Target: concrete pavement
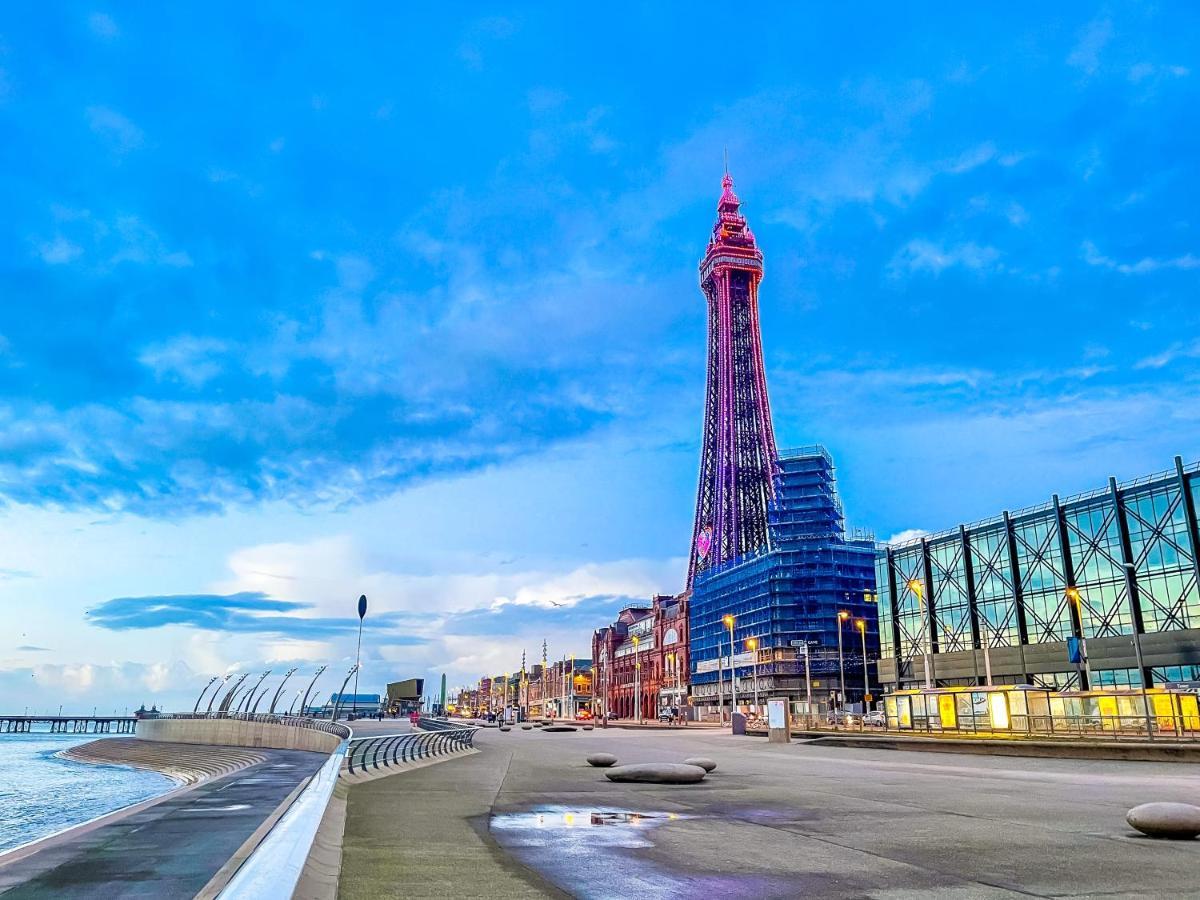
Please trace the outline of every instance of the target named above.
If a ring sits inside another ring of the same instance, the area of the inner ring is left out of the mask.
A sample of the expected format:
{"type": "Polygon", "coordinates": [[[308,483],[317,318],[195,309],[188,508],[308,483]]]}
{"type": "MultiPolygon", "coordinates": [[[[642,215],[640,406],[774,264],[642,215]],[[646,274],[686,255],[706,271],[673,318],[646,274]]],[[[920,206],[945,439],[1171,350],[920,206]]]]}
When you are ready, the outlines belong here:
{"type": "Polygon", "coordinates": [[[1166,843],[1139,837],[1124,822],[1125,811],[1138,803],[1159,799],[1200,803],[1200,771],[1187,764],[1012,758],[795,745],[768,745],[760,738],[736,737],[707,730],[651,731],[616,730],[555,734],[486,730],[476,738],[481,754],[355,787],[350,792],[340,897],[497,896],[501,897],[570,896],[593,898],[755,897],[1011,897],[1022,896],[1199,897],[1200,842],[1166,843]],[[719,769],[695,786],[614,785],[583,762],[587,752],[612,751],[622,762],[677,761],[697,753],[715,758],[719,769]]]}
{"type": "Polygon", "coordinates": [[[194,897],[303,780],[317,771],[328,757],[322,754],[299,751],[260,750],[263,761],[236,772],[171,794],[159,802],[138,805],[131,813],[66,833],[32,854],[0,866],[0,894],[7,900],[95,898],[153,898],[159,900],[194,897]]]}

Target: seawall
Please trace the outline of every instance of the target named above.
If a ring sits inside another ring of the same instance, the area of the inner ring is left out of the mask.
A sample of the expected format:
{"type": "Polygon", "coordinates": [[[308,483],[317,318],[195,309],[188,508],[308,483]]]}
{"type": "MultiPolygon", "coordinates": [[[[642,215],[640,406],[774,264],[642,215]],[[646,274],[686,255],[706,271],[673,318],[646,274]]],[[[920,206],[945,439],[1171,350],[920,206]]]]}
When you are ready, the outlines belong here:
{"type": "Polygon", "coordinates": [[[61,756],[77,761],[97,764],[120,765],[155,771],[188,785],[204,780],[223,776],[263,761],[266,756],[250,749],[193,745],[132,738],[99,739],[61,751],[61,756]]]}
{"type": "Polygon", "coordinates": [[[327,754],[334,752],[343,740],[340,736],[325,731],[273,722],[233,719],[142,719],[137,726],[137,739],[146,741],[228,747],[263,748],[317,752],[327,754]]]}

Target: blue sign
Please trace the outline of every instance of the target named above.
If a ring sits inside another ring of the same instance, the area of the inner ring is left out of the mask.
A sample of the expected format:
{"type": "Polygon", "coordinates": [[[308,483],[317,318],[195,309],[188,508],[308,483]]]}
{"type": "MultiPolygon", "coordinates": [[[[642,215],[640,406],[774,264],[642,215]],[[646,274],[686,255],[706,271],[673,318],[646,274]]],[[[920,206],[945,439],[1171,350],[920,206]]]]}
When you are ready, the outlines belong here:
{"type": "Polygon", "coordinates": [[[1073,664],[1079,664],[1083,662],[1083,644],[1080,638],[1072,636],[1068,638],[1067,643],[1069,662],[1073,664]]]}

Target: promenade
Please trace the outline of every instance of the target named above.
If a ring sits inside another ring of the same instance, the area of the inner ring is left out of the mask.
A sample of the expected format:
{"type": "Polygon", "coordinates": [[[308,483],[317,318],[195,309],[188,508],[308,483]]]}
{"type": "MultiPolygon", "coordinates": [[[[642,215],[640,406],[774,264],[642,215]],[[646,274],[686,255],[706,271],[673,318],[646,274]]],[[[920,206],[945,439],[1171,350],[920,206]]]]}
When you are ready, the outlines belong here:
{"type": "Polygon", "coordinates": [[[562,734],[486,729],[475,740],[480,753],[352,787],[349,791],[340,898],[479,896],[492,897],[678,898],[712,896],[759,898],[808,896],[902,898],[933,895],[966,898],[1050,896],[1161,897],[1199,896],[1200,842],[1158,842],[1136,835],[1123,820],[1128,808],[1148,800],[1200,800],[1200,771],[1188,764],[1057,759],[1018,759],[973,755],[768,744],[760,738],[736,737],[706,729],[663,731],[613,729],[562,734]],[[622,762],[675,761],[701,753],[717,761],[718,769],[695,786],[615,785],[583,762],[587,752],[612,751],[622,762]]]}
{"type": "MultiPolygon", "coordinates": [[[[0,858],[0,895],[7,900],[68,900],[135,898],[169,900],[195,897],[217,876],[243,845],[293,791],[326,761],[327,756],[313,752],[264,750],[254,751],[262,760],[239,770],[171,793],[164,799],[155,799],[0,858]]],[[[224,748],[203,748],[213,757],[221,754],[224,748]]]]}

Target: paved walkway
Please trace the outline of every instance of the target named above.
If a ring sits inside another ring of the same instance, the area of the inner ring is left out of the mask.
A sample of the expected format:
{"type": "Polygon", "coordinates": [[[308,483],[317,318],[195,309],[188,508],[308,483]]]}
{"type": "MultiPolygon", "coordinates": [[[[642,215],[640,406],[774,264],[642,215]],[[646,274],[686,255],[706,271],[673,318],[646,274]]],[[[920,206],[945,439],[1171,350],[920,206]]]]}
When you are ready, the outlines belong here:
{"type": "Polygon", "coordinates": [[[1154,842],[1136,835],[1123,821],[1127,808],[1155,798],[1200,802],[1200,770],[1188,764],[1004,758],[953,754],[766,744],[762,739],[701,731],[660,732],[617,730],[556,734],[488,729],[477,738],[480,754],[355,787],[350,791],[341,898],[465,896],[496,897],[571,896],[590,898],[794,897],[997,898],[1026,896],[1200,897],[1200,842],[1154,842]],[[712,756],[719,768],[700,786],[613,785],[582,759],[595,750],[609,750],[626,762],[680,760],[693,753],[712,756]]]}
{"type": "Polygon", "coordinates": [[[6,900],[96,898],[144,898],[158,900],[194,897],[303,779],[315,773],[328,757],[322,754],[293,751],[262,750],[263,762],[174,794],[157,803],[144,804],[131,814],[77,830],[51,841],[37,852],[0,866],[0,894],[6,900]]]}

